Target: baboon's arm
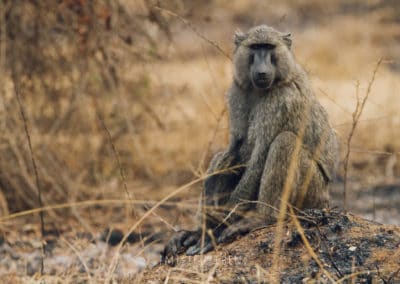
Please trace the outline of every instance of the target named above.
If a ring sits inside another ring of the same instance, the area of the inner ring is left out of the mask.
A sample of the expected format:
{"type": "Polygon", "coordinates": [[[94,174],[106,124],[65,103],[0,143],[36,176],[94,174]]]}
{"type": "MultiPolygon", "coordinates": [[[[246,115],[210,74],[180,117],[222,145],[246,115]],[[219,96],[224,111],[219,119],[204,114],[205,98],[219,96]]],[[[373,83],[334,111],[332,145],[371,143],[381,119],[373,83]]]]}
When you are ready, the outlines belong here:
{"type": "Polygon", "coordinates": [[[231,135],[230,142],[227,151],[229,153],[237,158],[240,149],[243,144],[244,139],[239,137],[234,137],[236,136],[231,135]]]}
{"type": "Polygon", "coordinates": [[[268,150],[268,146],[265,142],[265,139],[259,138],[255,145],[249,161],[246,166],[245,172],[244,172],[242,177],[238,184],[232,193],[230,198],[228,201],[228,206],[235,206],[240,202],[244,200],[256,200],[257,193],[266,160],[268,150]]]}

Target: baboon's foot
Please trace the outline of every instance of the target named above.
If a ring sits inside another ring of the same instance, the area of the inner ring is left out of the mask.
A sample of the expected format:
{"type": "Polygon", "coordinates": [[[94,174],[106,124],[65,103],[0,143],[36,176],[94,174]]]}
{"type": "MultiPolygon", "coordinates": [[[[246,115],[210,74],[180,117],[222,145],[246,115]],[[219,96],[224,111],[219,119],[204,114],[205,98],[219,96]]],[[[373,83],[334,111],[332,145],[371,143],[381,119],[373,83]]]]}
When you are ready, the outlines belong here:
{"type": "Polygon", "coordinates": [[[254,230],[262,228],[268,226],[270,223],[263,217],[253,216],[250,218],[244,218],[231,225],[224,230],[217,239],[217,243],[220,244],[228,243],[232,242],[238,238],[238,237],[243,236],[254,230]]]}
{"type": "Polygon", "coordinates": [[[202,237],[200,234],[200,236],[196,243],[187,249],[186,254],[190,256],[193,255],[204,254],[214,249],[214,243],[217,243],[216,242],[214,237],[214,242],[213,243],[213,239],[210,236],[206,235],[204,237],[204,242],[202,237]]]}
{"type": "Polygon", "coordinates": [[[198,231],[192,231],[182,230],[175,233],[174,235],[165,247],[163,251],[161,259],[161,263],[173,264],[171,260],[173,261],[177,255],[181,254],[187,250],[187,249],[195,244],[201,236],[201,233],[198,231]]]}
{"type": "MultiPolygon", "coordinates": [[[[204,233],[204,236],[200,233],[199,237],[196,243],[195,243],[190,247],[187,249],[186,253],[187,255],[191,255],[204,254],[214,249],[215,245],[218,243],[217,241],[222,232],[225,230],[226,226],[227,225],[221,224],[212,229],[211,231],[211,229],[204,233]]],[[[202,232],[201,229],[200,232],[202,232]]]]}
{"type": "Polygon", "coordinates": [[[254,230],[265,227],[272,222],[267,222],[266,217],[254,216],[254,215],[248,218],[244,218],[226,227],[214,229],[211,234],[206,234],[203,242],[201,234],[196,243],[187,249],[186,254],[189,255],[204,254],[214,249],[215,245],[218,244],[230,243],[239,237],[245,235],[254,230]]]}

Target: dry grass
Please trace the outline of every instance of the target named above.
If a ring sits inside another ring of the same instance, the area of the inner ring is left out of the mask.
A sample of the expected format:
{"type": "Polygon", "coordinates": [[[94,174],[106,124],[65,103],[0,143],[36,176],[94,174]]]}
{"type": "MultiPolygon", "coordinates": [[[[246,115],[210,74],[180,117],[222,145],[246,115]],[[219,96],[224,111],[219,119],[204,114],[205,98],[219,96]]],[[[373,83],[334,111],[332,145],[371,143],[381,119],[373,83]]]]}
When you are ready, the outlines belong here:
{"type": "MultiPolygon", "coordinates": [[[[23,86],[22,97],[40,181],[44,206],[66,204],[63,210],[45,208],[45,223],[49,226],[66,219],[76,231],[83,229],[94,233],[113,223],[130,232],[147,223],[164,228],[184,226],[194,220],[192,211],[157,217],[157,206],[179,191],[180,185],[197,190],[198,177],[202,177],[212,154],[227,144],[228,134],[224,95],[231,81],[231,62],[225,55],[231,52],[231,36],[237,27],[244,29],[254,24],[265,22],[294,33],[294,51],[298,60],[309,72],[316,95],[327,110],[343,146],[352,128],[352,114],[357,104],[356,91],[357,81],[361,95],[366,92],[373,68],[379,58],[385,58],[376,77],[352,141],[348,175],[366,186],[395,181],[400,175],[400,167],[396,160],[400,152],[399,126],[400,84],[398,71],[390,69],[399,66],[398,39],[400,34],[394,11],[386,6],[361,13],[362,8],[339,13],[346,1],[332,1],[328,4],[323,1],[285,1],[275,4],[236,0],[231,2],[205,3],[203,7],[195,1],[172,1],[159,9],[160,15],[146,17],[152,6],[152,1],[120,1],[128,14],[138,21],[112,20],[114,30],[110,33],[102,28],[103,13],[90,39],[99,44],[89,45],[87,53],[79,53],[70,42],[82,38],[71,29],[64,43],[52,46],[42,53],[43,44],[27,50],[13,44],[5,35],[5,12],[10,4],[2,4],[0,52],[0,131],[0,215],[0,229],[8,239],[16,229],[8,214],[38,207],[34,169],[31,164],[24,127],[13,92],[13,79],[10,75],[9,49],[13,47],[25,55],[36,51],[47,69],[42,74],[34,68],[32,78],[21,71],[19,78],[23,86]],[[150,209],[136,200],[162,201],[150,209]],[[91,211],[95,204],[105,213],[92,217],[91,211]],[[129,210],[117,210],[130,207],[133,202],[137,217],[129,216],[129,210]],[[122,200],[116,206],[98,200],[122,200]],[[78,207],[80,201],[87,202],[89,207],[78,207]],[[128,36],[132,37],[132,44],[124,43],[128,36]],[[56,58],[58,46],[62,50],[60,58],[56,58]],[[117,81],[114,77],[112,68],[116,69],[117,81]],[[315,15],[314,23],[308,19],[315,15]]],[[[185,199],[189,207],[196,207],[199,191],[179,194],[177,200],[185,199]]],[[[81,25],[78,16],[68,10],[68,16],[81,25]]],[[[112,278],[115,263],[110,266],[105,278],[112,278]]],[[[78,255],[73,243],[66,242],[67,246],[78,255]]],[[[113,14],[117,6],[107,7],[113,14]]],[[[48,29],[48,20],[41,23],[48,29]]],[[[340,156],[345,157],[344,146],[340,156]]],[[[345,172],[339,172],[340,179],[345,172]]]]}

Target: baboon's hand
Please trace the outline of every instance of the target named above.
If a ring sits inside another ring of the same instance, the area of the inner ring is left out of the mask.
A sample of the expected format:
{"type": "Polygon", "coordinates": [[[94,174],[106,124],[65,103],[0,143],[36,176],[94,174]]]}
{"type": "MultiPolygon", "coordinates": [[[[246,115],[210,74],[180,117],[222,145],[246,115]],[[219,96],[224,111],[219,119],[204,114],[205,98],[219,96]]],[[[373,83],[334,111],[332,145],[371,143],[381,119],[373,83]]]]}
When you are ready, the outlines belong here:
{"type": "Polygon", "coordinates": [[[218,162],[218,163],[215,168],[218,169],[223,170],[221,169],[226,169],[230,167],[234,164],[235,158],[235,156],[231,153],[229,151],[225,151],[227,152],[224,152],[218,162]]]}
{"type": "Polygon", "coordinates": [[[190,256],[200,254],[204,254],[212,250],[214,247],[212,240],[208,235],[206,235],[203,243],[201,236],[199,236],[199,238],[196,243],[187,249],[186,254],[190,256]]]}
{"type": "Polygon", "coordinates": [[[265,227],[271,223],[269,220],[264,217],[260,216],[252,216],[250,217],[244,218],[226,228],[219,236],[217,240],[217,244],[225,243],[229,243],[235,240],[240,236],[243,236],[256,229],[265,227]]]}
{"type": "Polygon", "coordinates": [[[225,230],[226,226],[227,225],[221,224],[220,224],[211,231],[208,231],[204,236],[204,241],[202,240],[201,229],[199,234],[197,242],[187,249],[186,254],[189,255],[204,254],[214,249],[215,246],[217,242],[217,240],[221,233],[225,230]]]}
{"type": "Polygon", "coordinates": [[[189,255],[204,254],[214,249],[214,244],[228,243],[232,242],[240,236],[243,236],[256,229],[264,227],[269,224],[265,218],[256,216],[252,216],[251,218],[245,218],[232,224],[227,227],[223,226],[213,230],[212,234],[213,238],[212,238],[207,234],[204,239],[204,243],[202,240],[201,235],[198,236],[197,242],[187,249],[186,254],[189,255]]]}
{"type": "Polygon", "coordinates": [[[175,233],[174,235],[165,247],[163,251],[161,261],[162,263],[171,264],[171,259],[174,260],[176,256],[186,251],[188,247],[192,246],[193,244],[197,242],[200,236],[200,231],[192,231],[182,230],[175,233]]]}

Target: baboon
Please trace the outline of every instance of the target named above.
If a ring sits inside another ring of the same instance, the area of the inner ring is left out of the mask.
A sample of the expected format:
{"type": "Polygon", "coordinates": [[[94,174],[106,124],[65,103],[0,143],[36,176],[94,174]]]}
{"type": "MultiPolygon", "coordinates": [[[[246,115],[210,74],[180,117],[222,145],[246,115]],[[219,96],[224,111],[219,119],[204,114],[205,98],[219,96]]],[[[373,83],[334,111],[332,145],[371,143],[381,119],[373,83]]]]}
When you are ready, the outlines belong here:
{"type": "Polygon", "coordinates": [[[291,51],[291,35],[282,33],[266,25],[252,27],[247,33],[236,32],[234,38],[234,73],[232,85],[228,92],[227,97],[230,119],[230,142],[226,150],[216,154],[211,161],[208,171],[211,175],[204,181],[205,202],[207,206],[204,223],[207,231],[202,241],[202,224],[198,231],[179,231],[165,247],[163,258],[183,252],[190,255],[208,252],[216,243],[226,242],[236,235],[246,233],[263,223],[268,225],[276,219],[284,189],[289,193],[287,202],[299,209],[310,208],[323,208],[328,206],[328,186],[334,175],[337,153],[337,144],[334,130],[329,124],[327,114],[311,91],[306,73],[296,62],[291,51]],[[245,212],[255,212],[251,218],[246,218],[245,212]]]}

